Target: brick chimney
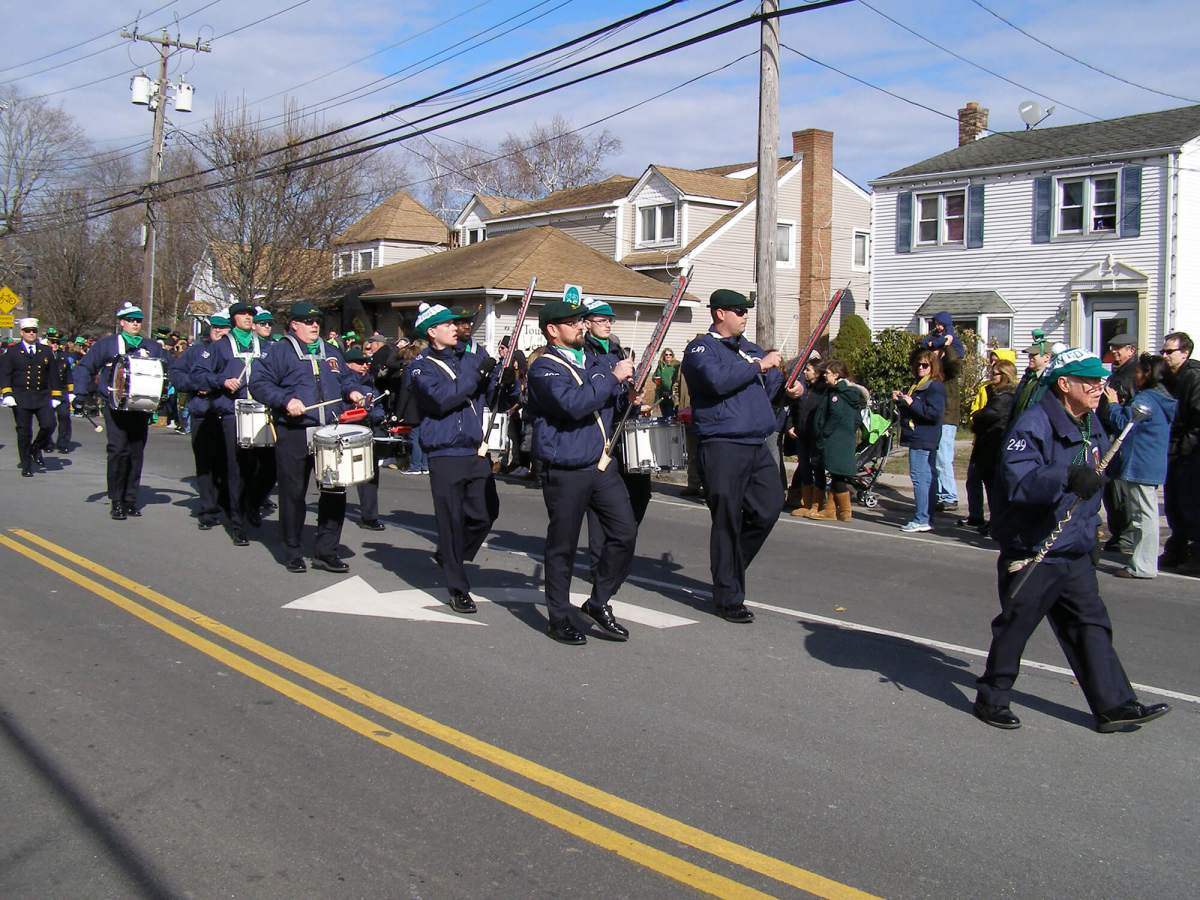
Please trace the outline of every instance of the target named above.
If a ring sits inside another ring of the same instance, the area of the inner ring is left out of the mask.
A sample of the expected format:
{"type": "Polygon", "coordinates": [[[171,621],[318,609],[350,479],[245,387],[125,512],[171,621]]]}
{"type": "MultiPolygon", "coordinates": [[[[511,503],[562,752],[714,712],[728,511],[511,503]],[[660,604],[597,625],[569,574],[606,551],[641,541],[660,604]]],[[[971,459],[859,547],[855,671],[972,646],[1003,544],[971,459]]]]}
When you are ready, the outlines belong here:
{"type": "Polygon", "coordinates": [[[977,101],[968,101],[965,106],[957,111],[959,128],[958,129],[958,146],[962,146],[976,140],[987,128],[989,110],[981,107],[977,101]]]}
{"type": "Polygon", "coordinates": [[[833,203],[832,191],[833,177],[833,132],[817,129],[792,132],[793,158],[800,160],[801,197],[800,206],[798,265],[799,284],[798,303],[798,341],[801,346],[811,333],[827,304],[830,294],[830,274],[833,203]]]}

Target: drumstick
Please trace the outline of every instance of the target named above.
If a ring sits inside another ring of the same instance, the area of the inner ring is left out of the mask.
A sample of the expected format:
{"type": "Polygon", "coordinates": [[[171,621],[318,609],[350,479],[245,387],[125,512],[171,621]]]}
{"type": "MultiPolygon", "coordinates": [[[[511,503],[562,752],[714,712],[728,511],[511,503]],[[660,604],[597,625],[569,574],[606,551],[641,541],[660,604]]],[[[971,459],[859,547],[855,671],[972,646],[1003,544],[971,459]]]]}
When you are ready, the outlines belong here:
{"type": "Polygon", "coordinates": [[[330,400],[303,407],[303,411],[305,412],[309,411],[337,403],[346,402],[340,398],[330,400]]]}

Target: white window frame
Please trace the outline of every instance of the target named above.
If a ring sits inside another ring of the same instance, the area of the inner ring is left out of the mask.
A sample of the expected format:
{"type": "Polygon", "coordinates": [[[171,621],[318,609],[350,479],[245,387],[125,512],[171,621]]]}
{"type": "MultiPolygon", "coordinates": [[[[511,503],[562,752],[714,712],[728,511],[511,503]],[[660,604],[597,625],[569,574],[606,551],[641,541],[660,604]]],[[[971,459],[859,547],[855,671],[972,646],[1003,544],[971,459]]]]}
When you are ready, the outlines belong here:
{"type": "Polygon", "coordinates": [[[796,222],[789,220],[782,220],[777,222],[777,232],[776,267],[780,269],[794,269],[796,265],[796,222]],[[779,250],[781,245],[778,238],[778,229],[788,229],[788,238],[787,245],[789,257],[785,260],[779,259],[779,250]]]}
{"type": "Polygon", "coordinates": [[[853,271],[868,271],[870,267],[871,235],[870,230],[855,229],[852,234],[850,261],[850,266],[853,271]],[[863,247],[864,251],[862,264],[857,263],[857,249],[859,238],[863,238],[863,247]]]}
{"type": "Polygon", "coordinates": [[[983,353],[989,348],[989,332],[993,321],[1008,321],[1009,342],[1005,345],[999,345],[1003,347],[1011,347],[1013,339],[1013,318],[1012,314],[998,313],[996,314],[980,314],[979,319],[979,328],[978,333],[983,353]]]}
{"type": "Polygon", "coordinates": [[[1052,208],[1052,234],[1055,239],[1082,239],[1115,238],[1119,236],[1119,222],[1121,207],[1121,177],[1119,168],[1105,171],[1056,175],[1053,181],[1052,208]],[[1081,229],[1062,229],[1062,194],[1063,186],[1071,183],[1081,183],[1083,187],[1081,229]],[[1114,182],[1113,228],[1095,229],[1095,181],[1110,179],[1114,182]]]}
{"type": "Polygon", "coordinates": [[[374,249],[356,251],[356,263],[358,266],[358,271],[367,271],[375,267],[375,253],[374,249]],[[364,258],[369,257],[370,265],[363,266],[364,258]]]}
{"type": "Polygon", "coordinates": [[[636,235],[635,246],[640,247],[653,247],[674,245],[678,243],[680,228],[680,212],[678,203],[660,203],[656,204],[648,204],[636,207],[636,235]],[[666,208],[671,208],[674,214],[673,219],[673,233],[671,237],[665,239],[657,237],[662,234],[662,210],[666,208]],[[643,213],[649,210],[654,210],[655,232],[655,238],[651,240],[646,239],[643,227],[643,213]]]}
{"type": "Polygon", "coordinates": [[[944,188],[934,191],[915,193],[913,199],[912,238],[911,247],[916,248],[924,248],[945,246],[966,248],[968,213],[968,191],[965,185],[961,187],[944,188]],[[963,197],[962,230],[962,239],[950,241],[947,236],[946,197],[957,193],[963,197]],[[920,240],[921,213],[922,199],[937,198],[937,237],[933,240],[920,240]]]}
{"type": "Polygon", "coordinates": [[[343,277],[353,273],[354,257],[354,251],[342,252],[338,254],[338,277],[343,277]]]}

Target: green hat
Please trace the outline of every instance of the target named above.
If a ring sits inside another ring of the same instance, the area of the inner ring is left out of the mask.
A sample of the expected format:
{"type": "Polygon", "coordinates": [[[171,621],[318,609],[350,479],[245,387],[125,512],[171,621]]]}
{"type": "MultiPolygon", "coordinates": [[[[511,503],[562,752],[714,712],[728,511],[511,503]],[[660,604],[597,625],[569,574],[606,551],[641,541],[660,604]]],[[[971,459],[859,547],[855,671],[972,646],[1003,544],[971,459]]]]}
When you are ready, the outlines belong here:
{"type": "Polygon", "coordinates": [[[253,321],[257,324],[274,322],[273,316],[270,310],[264,307],[256,307],[253,321]]]}
{"type": "Polygon", "coordinates": [[[585,317],[604,316],[615,318],[615,313],[611,307],[607,302],[592,298],[584,301],[582,312],[585,317]]]}
{"type": "Polygon", "coordinates": [[[342,335],[342,339],[353,341],[359,339],[355,331],[348,331],[342,335]]]}
{"type": "Polygon", "coordinates": [[[754,303],[741,293],[730,289],[719,289],[710,294],[709,309],[749,309],[754,307],[754,303]]]}
{"type": "Polygon", "coordinates": [[[45,333],[47,338],[56,338],[60,335],[58,331],[55,327],[51,326],[47,328],[45,333]]]}
{"type": "Polygon", "coordinates": [[[464,321],[473,320],[478,313],[478,309],[472,310],[462,307],[452,309],[456,321],[464,321]]]}
{"type": "Polygon", "coordinates": [[[415,325],[416,331],[423,336],[428,329],[447,322],[455,321],[457,318],[453,311],[442,305],[438,304],[424,304],[420,305],[415,325]]]}
{"type": "Polygon", "coordinates": [[[366,363],[369,360],[361,348],[355,347],[345,352],[343,355],[346,362],[366,363]]]}
{"type": "Polygon", "coordinates": [[[292,304],[289,310],[289,318],[293,320],[311,318],[315,317],[319,318],[323,315],[318,308],[305,301],[299,301],[292,304]]]}
{"type": "Polygon", "coordinates": [[[558,300],[546,303],[540,308],[538,317],[539,327],[544,329],[547,325],[573,318],[578,318],[586,314],[585,308],[579,305],[558,300]]]}
{"type": "Polygon", "coordinates": [[[73,342],[77,345],[81,345],[81,346],[86,344],[86,340],[81,336],[77,336],[73,342]]]}
{"type": "Polygon", "coordinates": [[[227,309],[222,309],[212,314],[209,318],[209,323],[210,327],[232,327],[232,323],[227,309]]]}
{"type": "Polygon", "coordinates": [[[142,309],[131,302],[126,301],[117,312],[116,318],[134,321],[141,321],[144,317],[142,309]]]}
{"type": "Polygon", "coordinates": [[[1069,348],[1056,355],[1052,363],[1052,377],[1069,376],[1088,378],[1107,378],[1110,374],[1108,369],[1096,355],[1082,348],[1069,348]]]}
{"type": "Polygon", "coordinates": [[[240,301],[231,305],[229,309],[230,316],[245,313],[253,313],[255,308],[251,305],[240,301]]]}

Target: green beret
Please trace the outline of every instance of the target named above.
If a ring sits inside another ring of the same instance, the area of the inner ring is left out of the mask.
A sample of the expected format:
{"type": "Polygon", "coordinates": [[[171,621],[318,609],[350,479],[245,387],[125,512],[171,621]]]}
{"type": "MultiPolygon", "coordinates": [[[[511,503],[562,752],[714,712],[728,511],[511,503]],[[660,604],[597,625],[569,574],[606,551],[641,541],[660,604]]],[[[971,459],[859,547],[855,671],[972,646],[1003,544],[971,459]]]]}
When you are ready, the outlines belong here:
{"type": "Polygon", "coordinates": [[[559,300],[546,303],[540,308],[538,317],[539,327],[544,328],[550,324],[573,318],[579,318],[587,312],[582,306],[559,300]]]}
{"type": "Polygon", "coordinates": [[[746,309],[753,308],[754,303],[741,293],[730,289],[719,289],[710,294],[709,307],[713,309],[746,309]]]}
{"type": "Polygon", "coordinates": [[[344,353],[343,356],[347,362],[365,363],[369,360],[361,348],[354,347],[344,353]]]}
{"type": "Polygon", "coordinates": [[[289,312],[289,316],[292,320],[311,318],[319,318],[323,315],[318,308],[305,301],[299,301],[291,305],[289,312]]]}

